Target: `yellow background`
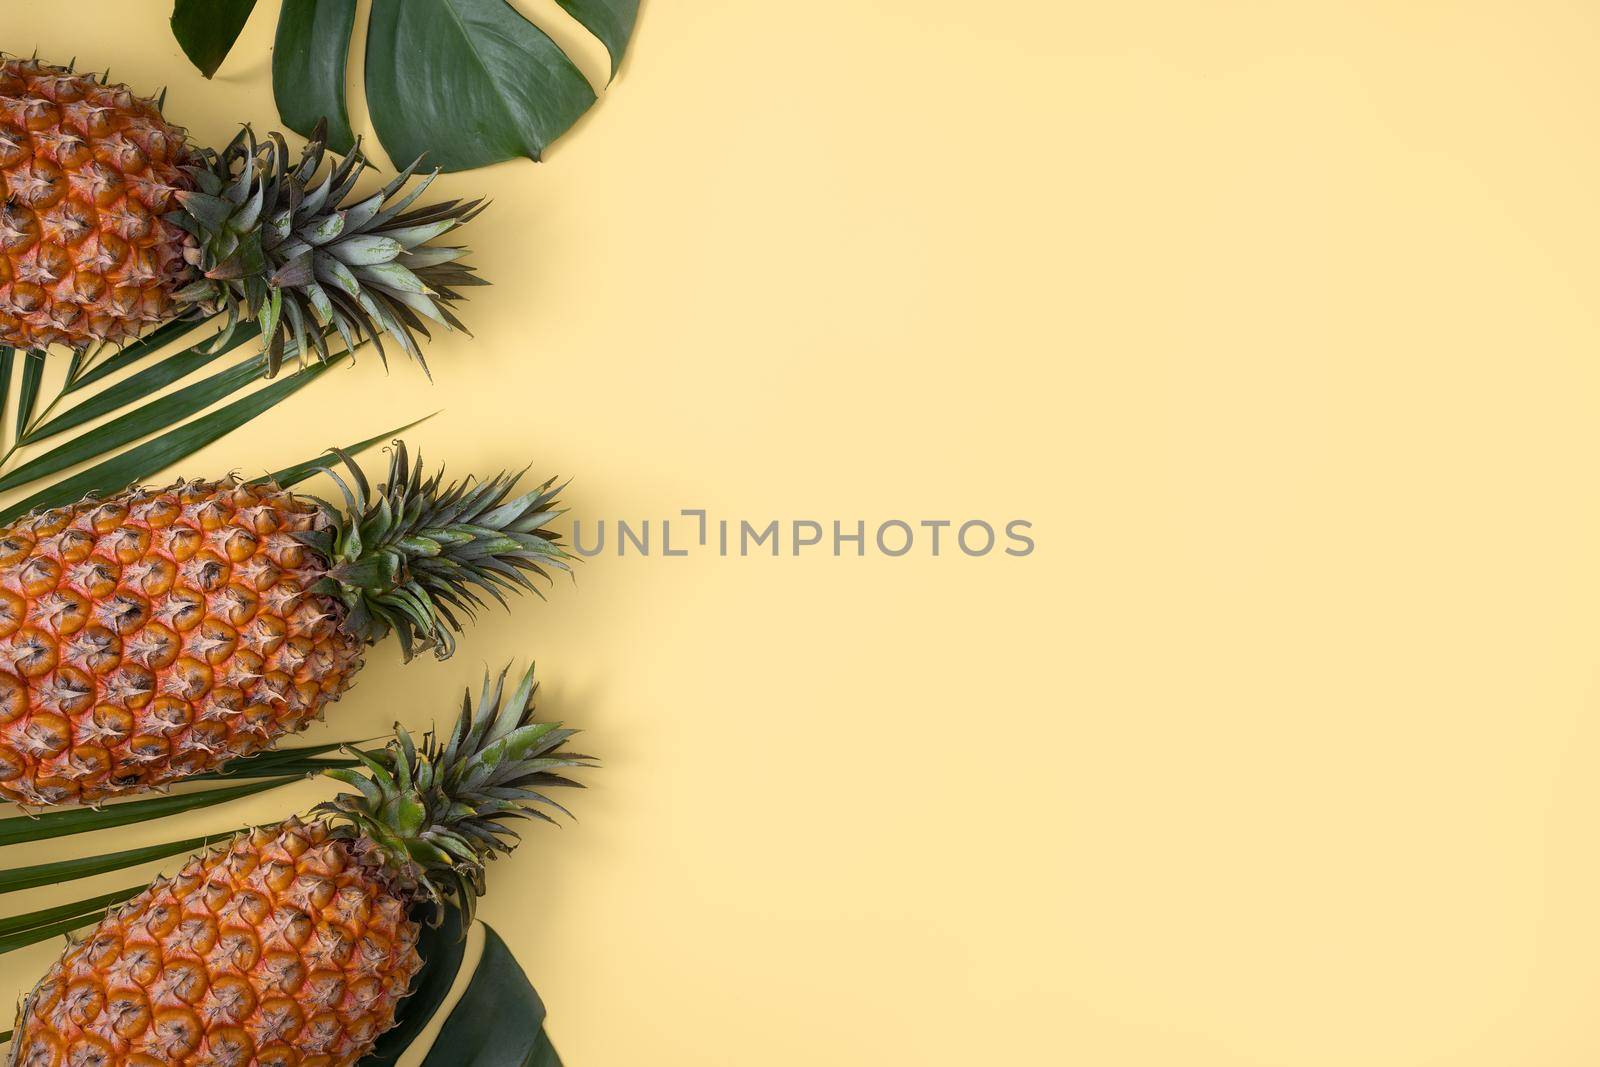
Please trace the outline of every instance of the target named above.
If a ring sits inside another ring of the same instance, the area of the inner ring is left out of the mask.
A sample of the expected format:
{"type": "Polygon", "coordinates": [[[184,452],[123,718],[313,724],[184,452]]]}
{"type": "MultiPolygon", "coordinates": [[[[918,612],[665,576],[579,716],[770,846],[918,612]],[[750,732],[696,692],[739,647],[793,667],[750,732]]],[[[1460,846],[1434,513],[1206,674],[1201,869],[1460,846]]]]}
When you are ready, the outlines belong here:
{"type": "MultiPolygon", "coordinates": [[[[483,913],[510,940],[549,1004],[554,1040],[571,1067],[1048,1064],[1185,1067],[1577,1067],[1600,1058],[1600,775],[1600,479],[1600,191],[1600,12],[1572,2],[832,2],[650,1],[621,79],[548,160],[449,176],[435,188],[496,201],[469,233],[490,287],[463,311],[477,335],[431,345],[436,382],[365,357],[184,466],[188,474],[273,467],[440,407],[413,441],[460,473],[525,462],[576,478],[567,498],[581,520],[661,518],[689,506],[736,518],[1030,518],[1039,547],[1031,558],[595,558],[550,598],[484,617],[452,662],[402,665],[386,645],[317,739],[442,718],[483,666],[533,654],[547,677],[545,709],[582,727],[607,764],[575,802],[582,820],[499,865],[483,913]]],[[[274,122],[266,60],[276,4],[262,2],[233,60],[207,85],[169,40],[163,2],[8,3],[3,47],[101,68],[146,90],[168,85],[168,115],[210,143],[274,122]]],[[[43,948],[0,975],[7,998],[44,965],[43,948]]],[[[599,48],[562,26],[591,74],[604,72],[599,48]]],[[[247,811],[267,819],[292,802],[280,793],[247,811]]]]}

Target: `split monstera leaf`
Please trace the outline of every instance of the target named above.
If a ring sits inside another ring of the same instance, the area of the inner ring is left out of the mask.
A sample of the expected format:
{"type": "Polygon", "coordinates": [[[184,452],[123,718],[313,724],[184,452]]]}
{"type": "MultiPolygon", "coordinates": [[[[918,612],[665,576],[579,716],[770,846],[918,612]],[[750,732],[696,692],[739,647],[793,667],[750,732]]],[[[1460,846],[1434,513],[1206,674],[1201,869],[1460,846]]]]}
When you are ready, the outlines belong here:
{"type": "MultiPolygon", "coordinates": [[[[595,89],[564,50],[547,33],[505,0],[373,0],[365,41],[365,91],[372,122],[387,153],[398,165],[425,154],[430,165],[449,171],[469,169],[519,157],[537,159],[597,101],[595,89]]],[[[356,0],[283,0],[273,54],[273,85],[280,116],[288,127],[307,136],[319,121],[327,121],[330,147],[344,153],[355,144],[346,101],[346,68],[356,22],[356,0]]],[[[216,73],[252,14],[256,0],[176,0],[171,20],[172,32],[195,65],[208,78],[216,73]]],[[[557,0],[564,11],[605,46],[614,78],[635,28],[640,0],[557,0]]]]}

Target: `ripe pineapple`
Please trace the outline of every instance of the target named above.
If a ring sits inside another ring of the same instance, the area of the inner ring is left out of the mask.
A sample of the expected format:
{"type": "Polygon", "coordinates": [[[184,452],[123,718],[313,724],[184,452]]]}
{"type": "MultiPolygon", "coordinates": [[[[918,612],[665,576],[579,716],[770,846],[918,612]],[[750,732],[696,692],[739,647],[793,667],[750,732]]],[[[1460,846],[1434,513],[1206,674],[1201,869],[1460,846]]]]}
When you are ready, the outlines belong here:
{"type": "Polygon", "coordinates": [[[335,333],[353,348],[365,334],[381,349],[386,334],[420,362],[415,334],[428,334],[424,318],[450,328],[461,325],[450,310],[461,286],[482,284],[460,260],[466,249],[427,245],[477,214],[482,202],[450,202],[407,211],[431,178],[396,200],[415,163],[377,194],[352,202],[352,190],[366,161],[358,147],[317,181],[325,151],[318,135],[293,167],[281,134],[258,145],[246,129],[221,152],[189,145],[184,129],[165,122],[157,102],[136,96],[129,88],[33,60],[2,59],[0,71],[0,343],[23,349],[124,342],[156,324],[185,314],[227,311],[229,328],[242,318],[260,321],[271,373],[275,373],[287,347],[328,358],[327,337],[335,333]]]}
{"type": "Polygon", "coordinates": [[[349,482],[334,474],[348,505],[343,510],[266,485],[227,480],[130,491],[31,516],[0,533],[0,799],[29,804],[83,803],[156,787],[262,750],[290,731],[303,729],[352,682],[365,646],[395,631],[407,659],[424,647],[448,657],[464,616],[483,603],[475,588],[503,601],[502,589],[534,588],[527,572],[547,577],[547,567],[566,569],[568,556],[545,525],[557,512],[551,482],[509,500],[517,474],[443,486],[440,472],[425,479],[397,441],[386,482],[375,494],[348,455],[349,482]]]}
{"type": "Polygon", "coordinates": [[[563,749],[573,731],[534,722],[532,670],[504,700],[504,673],[492,691],[486,678],[476,715],[470,697],[446,743],[428,733],[419,748],[402,729],[386,751],[362,755],[365,771],[326,771],[361,790],[317,807],[309,824],[298,819],[239,835],[108,914],[90,934],[69,946],[23,1003],[7,1067],[213,1065],[326,1067],[355,1064],[395,1022],[396,1008],[419,968],[417,919],[449,905],[463,909],[467,923],[484,885],[485,861],[514,847],[516,837],[505,820],[547,816],[537,804],[565,811],[539,790],[576,784],[560,773],[593,761],[563,749]]]}

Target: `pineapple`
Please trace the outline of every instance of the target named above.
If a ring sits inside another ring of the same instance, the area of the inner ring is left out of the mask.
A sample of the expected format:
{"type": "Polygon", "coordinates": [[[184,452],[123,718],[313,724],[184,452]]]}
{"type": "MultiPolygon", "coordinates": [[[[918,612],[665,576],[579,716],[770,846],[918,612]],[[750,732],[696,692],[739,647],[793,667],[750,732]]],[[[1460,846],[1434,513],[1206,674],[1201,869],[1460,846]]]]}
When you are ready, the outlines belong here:
{"type": "Polygon", "coordinates": [[[241,319],[260,321],[271,374],[288,351],[328,358],[328,338],[335,334],[351,349],[367,336],[383,355],[381,337],[390,336],[405,353],[421,362],[415,335],[428,333],[424,320],[459,328],[451,308],[460,287],[482,283],[460,260],[466,250],[427,244],[475,216],[482,203],[454,201],[407,211],[431,178],[399,197],[416,162],[376,194],[355,200],[352,190],[366,161],[358,147],[316,181],[326,151],[319,134],[293,166],[281,134],[258,144],[246,128],[221,152],[190,145],[183,129],[166,122],[156,101],[138,97],[127,87],[33,60],[2,59],[0,74],[0,343],[24,349],[125,342],[155,324],[186,315],[226,312],[229,329],[241,319]]]}
{"type": "Polygon", "coordinates": [[[516,475],[444,485],[440,472],[426,478],[396,441],[386,482],[374,494],[353,459],[343,456],[349,480],[330,469],[347,502],[344,510],[264,484],[229,479],[136,490],[36,514],[0,532],[0,799],[31,805],[89,802],[160,786],[262,750],[287,733],[305,728],[348,686],[361,665],[363,648],[394,631],[408,660],[420,648],[448,657],[463,618],[483,603],[475,588],[504,602],[502,589],[534,588],[529,573],[548,578],[548,568],[566,569],[569,557],[544,524],[557,514],[551,482],[512,498],[516,475]]]}
{"type": "Polygon", "coordinates": [[[360,755],[365,771],[325,771],[360,790],[314,808],[310,823],[297,819],[239,835],[110,912],[89,934],[69,946],[23,1003],[7,1067],[93,1064],[102,1067],[184,1064],[326,1067],[355,1064],[395,1022],[396,1011],[421,963],[417,950],[420,918],[440,918],[442,907],[461,907],[467,922],[484,887],[485,861],[514,847],[516,836],[504,823],[514,817],[550,819],[537,805],[566,811],[540,791],[574,784],[562,772],[594,762],[563,748],[572,731],[532,721],[534,680],[531,669],[507,697],[504,673],[492,690],[486,678],[476,714],[470,698],[446,742],[427,734],[419,747],[401,728],[386,751],[360,755]]]}

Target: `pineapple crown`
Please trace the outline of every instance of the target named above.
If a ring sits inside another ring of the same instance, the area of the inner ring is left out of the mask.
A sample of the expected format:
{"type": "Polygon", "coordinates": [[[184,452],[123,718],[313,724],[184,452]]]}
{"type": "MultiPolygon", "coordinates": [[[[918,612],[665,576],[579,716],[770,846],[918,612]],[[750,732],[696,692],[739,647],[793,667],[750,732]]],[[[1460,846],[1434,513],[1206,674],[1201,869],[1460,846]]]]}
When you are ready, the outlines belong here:
{"type": "Polygon", "coordinates": [[[325,124],[319,124],[294,166],[283,135],[274,131],[260,144],[247,126],[222,150],[198,149],[189,170],[196,188],[175,194],[180,206],[166,217],[194,239],[184,256],[203,276],[177,291],[177,299],[228,316],[215,344],[224,346],[241,319],[259,321],[270,376],[276,373],[287,351],[330,359],[328,339],[336,334],[350,351],[369,338],[387,364],[381,337],[389,336],[427,371],[415,335],[430,336],[425,319],[451,329],[464,328],[451,310],[461,287],[485,284],[462,260],[468,249],[428,244],[470,220],[484,207],[483,201],[449,201],[408,211],[439,172],[428,173],[406,194],[399,194],[422,160],[412,163],[378,192],[347,204],[363,168],[369,165],[358,144],[316,181],[326,155],[325,124]]]}
{"type": "Polygon", "coordinates": [[[464,912],[463,928],[471,924],[477,898],[485,891],[485,864],[516,847],[521,836],[506,823],[519,818],[555,822],[546,807],[571,818],[571,812],[545,794],[554,787],[582,787],[563,772],[596,765],[593,757],[564,750],[576,730],[534,720],[535,674],[532,665],[508,695],[505,691],[509,667],[492,683],[486,672],[476,709],[468,689],[460,716],[444,740],[429,730],[419,744],[397,723],[393,742],[380,751],[347,750],[363,767],[330,769],[321,772],[357,789],[314,808],[314,813],[349,825],[400,891],[434,904],[434,920],[442,919],[442,906],[452,902],[464,912]]]}
{"type": "Polygon", "coordinates": [[[503,472],[486,480],[443,483],[443,470],[424,478],[420,461],[412,466],[404,442],[396,440],[392,449],[387,479],[374,493],[359,465],[343,450],[333,449],[349,478],[330,465],[320,468],[332,477],[346,501],[342,511],[325,501],[316,501],[329,521],[323,528],[295,535],[330,564],[315,590],[338,598],[346,609],[344,628],[370,644],[393,632],[399,637],[405,659],[431,647],[440,660],[452,655],[463,617],[470,619],[484,603],[482,591],[506,607],[505,591],[522,589],[543,596],[529,575],[548,580],[550,568],[570,572],[570,556],[545,524],[565,511],[556,507],[559,490],[550,479],[524,495],[510,495],[523,472],[503,472]]]}

